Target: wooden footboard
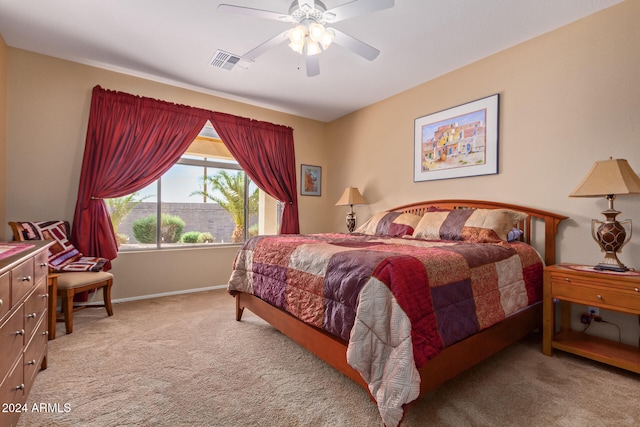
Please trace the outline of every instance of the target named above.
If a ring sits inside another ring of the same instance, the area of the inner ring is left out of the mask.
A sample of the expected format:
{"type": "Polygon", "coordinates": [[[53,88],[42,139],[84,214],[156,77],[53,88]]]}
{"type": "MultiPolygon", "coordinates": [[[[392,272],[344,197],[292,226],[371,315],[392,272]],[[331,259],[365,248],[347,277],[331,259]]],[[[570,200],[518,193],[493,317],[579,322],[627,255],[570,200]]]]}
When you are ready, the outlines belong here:
{"type": "MultiPolygon", "coordinates": [[[[466,339],[446,348],[419,370],[421,378],[420,396],[433,390],[443,383],[521,339],[533,331],[541,327],[542,317],[542,305],[538,303],[466,339]]],[[[236,320],[241,321],[242,311],[246,308],[270,324],[291,339],[363,387],[374,401],[366,383],[359,373],[348,364],[346,358],[347,342],[299,320],[290,314],[267,303],[251,294],[239,292],[235,295],[237,315],[236,320]]]]}
{"type": "Polygon", "coordinates": [[[320,329],[301,321],[288,313],[269,304],[251,294],[240,292],[236,293],[236,320],[241,321],[242,311],[246,308],[266,321],[285,335],[359,384],[368,391],[368,386],[359,373],[347,363],[346,356],[347,346],[346,342],[320,329]]]}
{"type": "Polygon", "coordinates": [[[444,349],[419,370],[421,379],[420,392],[421,396],[433,390],[446,381],[453,378],[473,366],[479,363],[526,336],[533,331],[542,327],[542,304],[538,303],[466,339],[444,349]]]}

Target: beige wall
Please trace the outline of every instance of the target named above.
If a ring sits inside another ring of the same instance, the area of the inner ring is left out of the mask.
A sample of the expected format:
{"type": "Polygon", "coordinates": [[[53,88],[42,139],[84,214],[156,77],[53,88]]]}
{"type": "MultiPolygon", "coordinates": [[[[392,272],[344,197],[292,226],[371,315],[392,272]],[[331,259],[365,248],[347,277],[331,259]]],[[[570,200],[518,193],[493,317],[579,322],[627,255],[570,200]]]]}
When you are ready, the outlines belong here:
{"type": "MultiPolygon", "coordinates": [[[[596,160],[611,156],[625,159],[640,173],[639,127],[640,119],[640,54],[640,32],[634,18],[640,15],[640,1],[629,0],[572,24],[514,47],[330,123],[326,124],[141,79],[11,48],[8,53],[8,112],[9,116],[6,219],[73,217],[92,86],[99,84],[103,87],[293,126],[299,174],[299,163],[323,166],[322,197],[300,197],[301,232],[343,231],[347,207],[333,207],[346,185],[358,186],[371,205],[355,207],[361,224],[371,213],[413,201],[440,198],[490,199],[555,211],[571,217],[560,226],[558,261],[596,263],[602,257],[590,236],[590,218],[602,218],[599,212],[606,208],[605,200],[568,198],[569,194],[596,160]],[[499,170],[498,175],[413,183],[413,126],[415,118],[493,94],[500,93],[499,170]]],[[[147,252],[121,254],[113,265],[117,278],[113,297],[122,298],[224,284],[227,279],[236,247],[203,250],[147,252]]],[[[636,220],[634,240],[624,249],[621,259],[630,266],[640,267],[640,196],[619,197],[615,206],[624,213],[620,217],[636,220]]]]}
{"type": "MultiPolygon", "coordinates": [[[[636,22],[640,12],[640,1],[625,2],[555,31],[514,47],[337,120],[328,125],[328,139],[333,144],[327,173],[333,177],[328,192],[336,201],[346,185],[358,186],[371,205],[355,207],[362,221],[375,212],[414,201],[443,198],[489,199],[535,207],[560,213],[571,217],[559,227],[559,261],[595,264],[603,257],[590,234],[591,218],[604,219],[600,212],[608,207],[604,199],[567,197],[590,169],[594,161],[609,158],[626,158],[635,172],[640,173],[640,29],[636,22]],[[413,127],[415,118],[490,95],[500,93],[499,138],[499,175],[413,183],[413,127]]],[[[640,196],[618,197],[614,205],[622,213],[618,219],[630,218],[635,222],[632,242],[624,248],[620,258],[627,265],[640,269],[640,196]]],[[[638,344],[637,319],[631,318],[623,331],[628,341],[638,344]]],[[[342,226],[344,215],[336,209],[333,215],[335,228],[342,226]]]]}
{"type": "MultiPolygon", "coordinates": [[[[8,99],[9,111],[7,184],[6,216],[9,220],[65,218],[71,220],[73,216],[82,161],[92,88],[98,84],[105,88],[238,115],[293,127],[299,175],[301,163],[325,166],[328,155],[325,141],[326,125],[323,123],[146,80],[9,47],[8,99]]],[[[113,293],[115,299],[152,295],[225,284],[228,279],[237,247],[228,246],[209,249],[178,251],[165,250],[156,252],[122,253],[113,263],[113,271],[117,278],[113,293]]],[[[329,229],[329,220],[324,216],[316,216],[312,214],[323,209],[324,198],[300,197],[301,228],[303,232],[319,232],[329,229]]],[[[4,220],[6,236],[11,235],[4,220]]]]}
{"type": "MultiPolygon", "coordinates": [[[[7,174],[6,170],[7,156],[7,94],[8,54],[8,48],[1,34],[0,35],[0,224],[6,223],[6,216],[5,212],[6,200],[6,182],[7,174]]],[[[6,240],[5,232],[4,228],[0,227],[0,241],[6,240]]]]}
{"type": "MultiPolygon", "coordinates": [[[[333,143],[328,174],[332,176],[328,191],[336,201],[345,185],[358,186],[371,205],[355,207],[363,219],[374,212],[413,201],[441,198],[489,199],[531,206],[568,215],[570,219],[561,224],[559,261],[595,263],[602,257],[590,234],[590,218],[604,219],[600,212],[607,207],[605,199],[569,198],[569,194],[587,173],[595,160],[625,157],[634,169],[640,174],[640,54],[640,31],[634,21],[640,14],[640,1],[628,1],[575,23],[497,54],[332,122],[328,126],[328,140],[333,143]],[[499,138],[499,174],[486,176],[413,183],[413,127],[415,118],[490,95],[500,93],[499,138]]],[[[623,212],[619,219],[630,217],[640,225],[640,196],[618,197],[614,206],[623,212]]],[[[640,267],[640,237],[636,237],[624,250],[621,259],[632,266],[640,267]]],[[[335,213],[334,228],[341,227],[343,216],[335,213]]]]}

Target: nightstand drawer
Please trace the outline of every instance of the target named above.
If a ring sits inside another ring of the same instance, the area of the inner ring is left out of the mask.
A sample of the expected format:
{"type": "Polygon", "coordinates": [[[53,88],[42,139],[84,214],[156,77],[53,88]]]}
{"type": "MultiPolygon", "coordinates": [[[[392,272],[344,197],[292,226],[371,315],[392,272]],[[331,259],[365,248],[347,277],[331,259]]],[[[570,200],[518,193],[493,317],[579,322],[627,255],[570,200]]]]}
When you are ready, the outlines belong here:
{"type": "Polygon", "coordinates": [[[579,286],[593,286],[608,289],[625,293],[627,292],[631,295],[640,295],[640,287],[637,280],[630,280],[627,277],[610,275],[599,273],[577,273],[568,271],[566,272],[551,272],[551,281],[552,285],[557,284],[571,284],[579,286]]]}
{"type": "Polygon", "coordinates": [[[552,275],[551,292],[552,296],[588,305],[605,306],[612,306],[618,308],[624,308],[634,310],[640,312],[640,293],[629,289],[620,288],[620,287],[612,289],[608,286],[595,286],[587,281],[575,280],[556,280],[552,275]]]}

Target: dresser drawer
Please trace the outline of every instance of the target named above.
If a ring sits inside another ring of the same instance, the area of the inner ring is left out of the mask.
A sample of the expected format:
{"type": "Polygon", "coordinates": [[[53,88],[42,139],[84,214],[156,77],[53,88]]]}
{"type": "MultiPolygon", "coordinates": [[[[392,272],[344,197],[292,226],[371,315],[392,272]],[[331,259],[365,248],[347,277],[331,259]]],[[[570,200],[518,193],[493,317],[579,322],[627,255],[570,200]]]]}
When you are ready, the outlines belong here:
{"type": "Polygon", "coordinates": [[[0,327],[0,356],[0,376],[3,377],[7,373],[18,357],[22,352],[24,344],[24,335],[23,322],[24,310],[20,306],[0,327]]]}
{"type": "Polygon", "coordinates": [[[40,369],[42,361],[46,353],[46,347],[48,339],[48,327],[46,318],[42,318],[36,329],[33,337],[29,343],[24,353],[24,374],[25,394],[28,394],[35,379],[36,374],[40,369]]]}
{"type": "Polygon", "coordinates": [[[24,304],[25,318],[24,326],[25,332],[25,343],[29,341],[39,321],[43,318],[47,308],[47,281],[41,281],[37,286],[36,290],[28,297],[24,304]]]}
{"type": "Polygon", "coordinates": [[[11,307],[11,299],[10,301],[11,290],[10,271],[0,275],[0,324],[4,317],[9,311],[11,307]]]}
{"type": "Polygon", "coordinates": [[[11,367],[7,377],[0,385],[0,402],[12,405],[11,410],[4,411],[0,411],[0,426],[16,426],[21,410],[20,406],[25,402],[25,399],[23,379],[22,356],[20,360],[11,367]]]}
{"type": "Polygon", "coordinates": [[[28,292],[32,290],[36,283],[34,276],[34,259],[31,258],[11,270],[12,304],[16,305],[28,292]]]}
{"type": "Polygon", "coordinates": [[[43,251],[39,253],[34,257],[34,271],[35,283],[38,283],[43,280],[46,280],[49,272],[48,259],[48,251],[43,251]]]}
{"type": "Polygon", "coordinates": [[[586,305],[607,306],[629,309],[640,312],[640,293],[634,291],[617,288],[612,289],[607,286],[597,286],[587,283],[583,283],[579,281],[554,281],[552,278],[552,287],[551,292],[552,296],[572,301],[586,305]]]}

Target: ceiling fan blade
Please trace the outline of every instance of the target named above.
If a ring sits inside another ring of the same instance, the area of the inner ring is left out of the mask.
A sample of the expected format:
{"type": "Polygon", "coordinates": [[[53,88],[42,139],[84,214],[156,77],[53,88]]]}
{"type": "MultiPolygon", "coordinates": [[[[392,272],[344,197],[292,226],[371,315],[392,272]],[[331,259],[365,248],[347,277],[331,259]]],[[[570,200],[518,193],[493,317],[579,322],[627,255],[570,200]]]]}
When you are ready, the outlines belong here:
{"type": "Polygon", "coordinates": [[[330,28],[335,32],[335,37],[333,42],[350,50],[356,54],[372,62],[379,54],[381,52],[377,49],[367,44],[334,28],[330,28]]]}
{"type": "Polygon", "coordinates": [[[255,60],[259,56],[268,50],[288,40],[288,34],[289,30],[285,30],[251,50],[244,54],[243,58],[250,60],[255,60]]]}
{"type": "Polygon", "coordinates": [[[394,0],[354,0],[350,2],[331,9],[327,10],[325,14],[327,21],[331,23],[340,21],[354,17],[363,15],[389,8],[394,7],[394,0]]]}
{"type": "Polygon", "coordinates": [[[293,22],[291,17],[288,14],[265,10],[233,5],[225,4],[220,4],[217,9],[218,13],[223,13],[256,17],[261,18],[275,20],[285,22],[293,22]]]}
{"type": "Polygon", "coordinates": [[[314,55],[310,56],[306,55],[305,58],[305,65],[306,69],[307,77],[312,77],[316,76],[320,74],[319,61],[319,55],[314,55]]]}

